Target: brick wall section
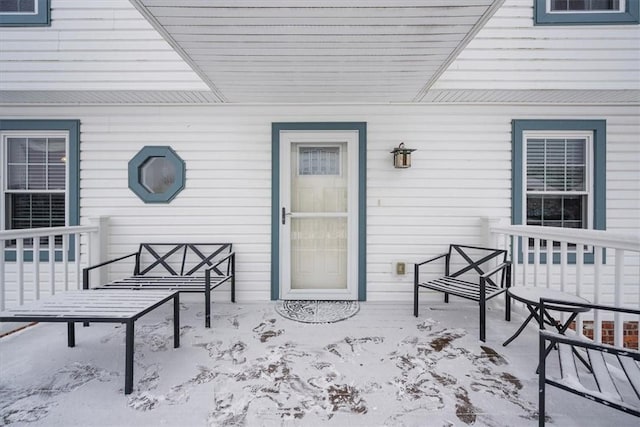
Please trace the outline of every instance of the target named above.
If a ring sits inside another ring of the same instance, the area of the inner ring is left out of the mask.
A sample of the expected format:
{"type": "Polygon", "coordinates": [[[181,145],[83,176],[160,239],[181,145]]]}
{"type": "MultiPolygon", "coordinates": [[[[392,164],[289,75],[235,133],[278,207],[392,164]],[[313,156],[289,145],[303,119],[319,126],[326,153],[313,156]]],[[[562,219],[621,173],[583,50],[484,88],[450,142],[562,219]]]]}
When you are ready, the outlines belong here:
{"type": "MultiPolygon", "coordinates": [[[[632,321],[628,321],[623,323],[623,340],[625,348],[638,349],[638,322],[632,321]]],[[[613,345],[614,343],[614,321],[602,321],[602,339],[603,343],[613,345]]],[[[583,334],[588,338],[593,339],[594,328],[593,321],[583,321],[583,334]]],[[[575,330],[575,321],[570,326],[571,329],[575,330]]]]}

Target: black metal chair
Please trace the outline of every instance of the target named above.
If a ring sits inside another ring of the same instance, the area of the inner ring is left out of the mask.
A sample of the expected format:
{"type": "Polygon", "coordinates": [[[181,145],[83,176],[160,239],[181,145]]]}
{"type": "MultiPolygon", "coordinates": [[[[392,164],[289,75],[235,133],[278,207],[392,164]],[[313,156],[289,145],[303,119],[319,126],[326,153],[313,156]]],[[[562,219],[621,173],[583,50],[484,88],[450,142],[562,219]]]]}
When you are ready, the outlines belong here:
{"type": "MultiPolygon", "coordinates": [[[[545,426],[545,385],[550,385],[640,418],[640,351],[604,344],[598,344],[589,339],[576,336],[571,337],[555,332],[544,330],[544,323],[539,333],[539,427],[545,426]],[[554,347],[558,350],[560,377],[549,376],[546,360],[554,347]],[[587,367],[579,371],[575,360],[576,356],[587,367]]],[[[640,310],[593,304],[587,304],[547,299],[541,299],[541,305],[559,303],[566,305],[606,311],[636,315],[635,320],[640,314],[640,310]]]]}
{"type": "MultiPolygon", "coordinates": [[[[511,283],[511,264],[507,259],[507,250],[451,244],[448,252],[416,264],[414,268],[414,316],[418,317],[419,299],[419,289],[423,288],[445,293],[444,302],[449,303],[449,295],[471,300],[479,303],[480,340],[484,342],[486,338],[486,301],[506,292],[511,283]],[[432,280],[422,281],[420,275],[420,268],[441,258],[445,258],[444,267],[444,275],[432,280]],[[496,281],[492,277],[500,273],[500,279],[496,281]]],[[[506,302],[505,319],[510,321],[510,298],[505,294],[506,302]]]]}

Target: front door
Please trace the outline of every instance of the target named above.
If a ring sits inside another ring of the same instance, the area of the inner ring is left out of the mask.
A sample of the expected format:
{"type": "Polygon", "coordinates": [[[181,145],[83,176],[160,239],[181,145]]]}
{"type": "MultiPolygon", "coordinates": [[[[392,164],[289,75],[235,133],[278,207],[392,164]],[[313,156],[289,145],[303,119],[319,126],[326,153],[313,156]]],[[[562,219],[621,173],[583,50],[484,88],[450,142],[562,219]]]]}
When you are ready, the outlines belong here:
{"type": "Polygon", "coordinates": [[[282,131],[280,135],[280,246],[280,298],[287,299],[356,300],[358,296],[358,133],[354,131],[282,131]]]}

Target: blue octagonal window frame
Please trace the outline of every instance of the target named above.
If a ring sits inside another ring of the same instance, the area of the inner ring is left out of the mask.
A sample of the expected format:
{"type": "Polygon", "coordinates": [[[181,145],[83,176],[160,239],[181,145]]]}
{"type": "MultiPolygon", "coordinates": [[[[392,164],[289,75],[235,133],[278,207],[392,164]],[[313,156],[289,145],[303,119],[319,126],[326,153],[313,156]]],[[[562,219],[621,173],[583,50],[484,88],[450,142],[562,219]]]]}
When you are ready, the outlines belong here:
{"type": "Polygon", "coordinates": [[[171,147],[167,146],[145,146],[129,161],[128,168],[128,173],[129,187],[140,199],[146,203],[168,203],[176,197],[184,187],[186,171],[185,163],[171,147]],[[151,158],[160,157],[164,158],[174,166],[176,174],[174,183],[161,193],[152,193],[142,184],[141,167],[151,158]]]}

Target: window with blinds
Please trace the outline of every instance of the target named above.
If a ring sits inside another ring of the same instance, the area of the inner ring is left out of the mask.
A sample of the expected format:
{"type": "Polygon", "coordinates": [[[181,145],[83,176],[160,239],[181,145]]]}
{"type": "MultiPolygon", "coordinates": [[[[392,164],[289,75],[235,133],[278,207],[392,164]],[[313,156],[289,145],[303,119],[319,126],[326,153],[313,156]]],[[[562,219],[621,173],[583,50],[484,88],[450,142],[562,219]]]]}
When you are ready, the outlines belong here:
{"type": "Polygon", "coordinates": [[[588,228],[589,182],[588,150],[589,142],[588,136],[552,137],[526,137],[526,224],[535,225],[571,228],[588,228]]]}
{"type": "Polygon", "coordinates": [[[37,9],[36,10],[37,5],[35,0],[0,0],[0,12],[7,13],[36,13],[37,9]]]}
{"type": "MultiPolygon", "coordinates": [[[[66,175],[67,137],[63,135],[17,134],[3,135],[3,148],[6,176],[4,180],[4,215],[5,229],[21,229],[66,226],[66,198],[67,180],[66,175]]],[[[60,240],[55,243],[60,244],[60,240]]]]}

